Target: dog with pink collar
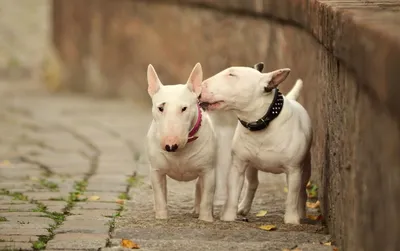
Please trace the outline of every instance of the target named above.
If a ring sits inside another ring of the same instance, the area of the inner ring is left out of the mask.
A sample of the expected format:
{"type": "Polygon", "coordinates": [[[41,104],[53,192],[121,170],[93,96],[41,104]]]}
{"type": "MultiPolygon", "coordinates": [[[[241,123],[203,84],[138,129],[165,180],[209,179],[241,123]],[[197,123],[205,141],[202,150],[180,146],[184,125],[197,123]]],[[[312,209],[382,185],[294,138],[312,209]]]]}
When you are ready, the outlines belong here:
{"type": "Polygon", "coordinates": [[[147,135],[147,149],[150,165],[150,175],[154,198],[155,218],[160,219],[168,219],[167,198],[167,185],[166,176],[179,181],[191,181],[197,179],[195,191],[195,198],[194,213],[199,215],[200,220],[213,222],[213,203],[215,191],[216,179],[215,166],[216,162],[217,138],[211,120],[206,112],[199,107],[198,98],[200,94],[203,74],[201,64],[197,63],[192,71],[186,84],[168,85],[163,85],[158,77],[153,65],[149,65],[147,70],[148,92],[152,100],[152,111],[153,119],[147,135]]]}

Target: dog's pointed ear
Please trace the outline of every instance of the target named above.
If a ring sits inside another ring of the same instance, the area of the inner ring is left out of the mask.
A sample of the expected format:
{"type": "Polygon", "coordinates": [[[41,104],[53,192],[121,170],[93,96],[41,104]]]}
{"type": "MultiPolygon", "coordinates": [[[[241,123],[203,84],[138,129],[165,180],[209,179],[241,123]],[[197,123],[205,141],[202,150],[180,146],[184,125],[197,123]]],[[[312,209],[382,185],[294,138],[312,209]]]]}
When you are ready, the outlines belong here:
{"type": "Polygon", "coordinates": [[[264,68],[264,63],[262,62],[260,62],[254,65],[254,69],[255,69],[260,72],[262,72],[264,68]]]}
{"type": "Polygon", "coordinates": [[[201,91],[201,86],[203,77],[203,73],[202,68],[200,63],[197,63],[193,69],[187,81],[187,85],[188,89],[194,93],[198,96],[200,95],[201,91]]]}
{"type": "Polygon", "coordinates": [[[161,87],[163,86],[160,80],[159,79],[157,74],[154,68],[151,64],[148,65],[147,74],[148,88],[148,92],[151,97],[158,92],[161,87]]]}
{"type": "Polygon", "coordinates": [[[278,85],[286,79],[289,74],[291,70],[288,68],[284,68],[272,72],[266,73],[263,74],[261,81],[262,84],[265,92],[269,92],[273,90],[274,88],[278,87],[278,85]]]}

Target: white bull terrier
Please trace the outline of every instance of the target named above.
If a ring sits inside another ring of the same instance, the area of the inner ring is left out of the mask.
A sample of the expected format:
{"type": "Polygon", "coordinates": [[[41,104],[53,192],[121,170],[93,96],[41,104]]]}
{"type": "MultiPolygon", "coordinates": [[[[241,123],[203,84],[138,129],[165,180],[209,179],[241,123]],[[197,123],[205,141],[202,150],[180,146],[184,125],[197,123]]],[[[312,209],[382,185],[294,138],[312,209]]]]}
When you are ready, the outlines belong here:
{"type": "Polygon", "coordinates": [[[167,200],[167,192],[166,175],[178,181],[190,181],[197,179],[195,195],[194,213],[199,214],[199,220],[213,222],[213,203],[216,183],[215,166],[217,141],[211,121],[206,112],[202,111],[198,103],[198,97],[201,93],[202,73],[202,66],[198,63],[194,68],[186,84],[170,85],[164,86],[159,79],[152,65],[148,66],[147,74],[148,84],[148,92],[152,99],[152,108],[153,120],[147,135],[147,145],[149,160],[151,165],[150,174],[154,197],[155,218],[160,219],[168,219],[167,200]]]}
{"type": "Polygon", "coordinates": [[[203,82],[200,102],[209,110],[232,110],[239,119],[233,139],[232,146],[232,160],[227,182],[228,186],[228,196],[220,220],[231,221],[236,219],[237,214],[246,215],[250,211],[252,202],[259,183],[258,178],[258,170],[275,174],[286,173],[288,189],[284,223],[299,224],[301,218],[305,218],[306,188],[311,173],[310,160],[310,148],[312,140],[312,129],[310,117],[307,112],[296,100],[302,87],[302,81],[298,80],[293,88],[286,97],[281,94],[277,88],[280,83],[285,80],[291,69],[281,69],[267,73],[261,73],[264,64],[260,63],[253,68],[247,67],[230,67],[209,78],[203,82]],[[243,186],[245,176],[248,185],[244,197],[238,207],[238,202],[243,186]]]}

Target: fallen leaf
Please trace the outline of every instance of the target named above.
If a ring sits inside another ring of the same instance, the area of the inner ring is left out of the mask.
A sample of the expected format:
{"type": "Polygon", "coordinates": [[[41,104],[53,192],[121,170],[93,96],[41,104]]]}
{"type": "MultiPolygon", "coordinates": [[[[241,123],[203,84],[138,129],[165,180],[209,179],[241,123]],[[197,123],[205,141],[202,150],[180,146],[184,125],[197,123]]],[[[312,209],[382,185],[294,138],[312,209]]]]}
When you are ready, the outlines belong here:
{"type": "Polygon", "coordinates": [[[126,201],[122,199],[118,199],[117,198],[116,203],[119,204],[123,205],[125,202],[126,201]]]}
{"type": "Polygon", "coordinates": [[[338,251],[340,250],[336,247],[333,247],[333,251],[338,251]]]}
{"type": "Polygon", "coordinates": [[[12,163],[8,160],[3,160],[5,161],[0,162],[0,166],[10,166],[11,164],[12,163]]]}
{"type": "Polygon", "coordinates": [[[284,248],[286,249],[282,249],[282,251],[290,251],[292,250],[288,249],[284,248]]]}
{"type": "Polygon", "coordinates": [[[96,201],[100,199],[100,197],[95,195],[90,197],[87,199],[90,201],[96,201]]]}
{"type": "Polygon", "coordinates": [[[326,242],[322,244],[326,246],[331,246],[332,243],[330,242],[326,242]]]}
{"type": "Polygon", "coordinates": [[[258,217],[262,217],[266,215],[267,213],[267,211],[265,210],[261,210],[255,215],[258,217]]]}
{"type": "Polygon", "coordinates": [[[316,198],[317,196],[317,191],[315,190],[310,190],[312,191],[308,191],[308,192],[307,195],[308,193],[308,198],[316,198]]]}
{"type": "Polygon", "coordinates": [[[121,246],[126,248],[135,249],[140,249],[139,245],[132,241],[127,239],[122,239],[121,242],[121,246]]]}
{"type": "Polygon", "coordinates": [[[39,181],[39,178],[34,176],[31,176],[30,179],[32,181],[39,181]]]}
{"type": "Polygon", "coordinates": [[[260,229],[268,231],[275,230],[276,228],[276,226],[274,225],[263,225],[259,227],[260,229]]]}
{"type": "Polygon", "coordinates": [[[318,208],[320,205],[319,199],[318,201],[314,203],[310,202],[306,202],[307,207],[310,208],[318,208]]]}
{"type": "Polygon", "coordinates": [[[284,192],[287,193],[288,193],[288,188],[286,187],[284,187],[284,192]]]}
{"type": "Polygon", "coordinates": [[[306,186],[307,189],[311,188],[312,185],[310,181],[309,181],[306,186]]]}
{"type": "Polygon", "coordinates": [[[313,220],[321,220],[322,219],[322,215],[307,215],[307,218],[313,220]]]}

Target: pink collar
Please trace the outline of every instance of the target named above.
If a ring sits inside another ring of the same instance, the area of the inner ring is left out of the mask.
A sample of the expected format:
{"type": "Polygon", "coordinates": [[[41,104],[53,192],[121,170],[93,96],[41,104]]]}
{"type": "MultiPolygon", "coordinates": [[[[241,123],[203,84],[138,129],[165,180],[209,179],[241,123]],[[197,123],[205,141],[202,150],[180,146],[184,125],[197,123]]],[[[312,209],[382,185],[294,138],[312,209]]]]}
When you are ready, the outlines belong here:
{"type": "Polygon", "coordinates": [[[197,139],[199,137],[195,136],[194,136],[198,131],[200,129],[202,120],[202,113],[201,109],[199,105],[197,105],[198,109],[198,115],[197,120],[194,126],[190,131],[188,136],[188,143],[193,141],[197,139]]]}

